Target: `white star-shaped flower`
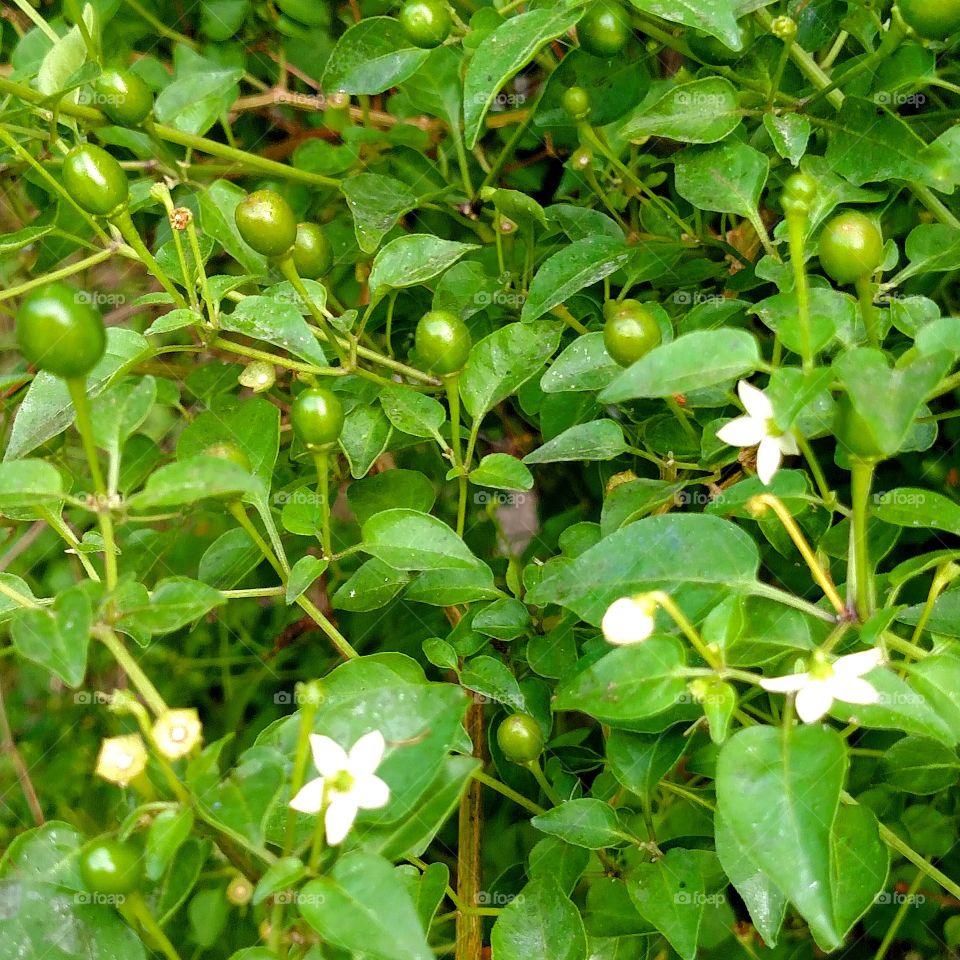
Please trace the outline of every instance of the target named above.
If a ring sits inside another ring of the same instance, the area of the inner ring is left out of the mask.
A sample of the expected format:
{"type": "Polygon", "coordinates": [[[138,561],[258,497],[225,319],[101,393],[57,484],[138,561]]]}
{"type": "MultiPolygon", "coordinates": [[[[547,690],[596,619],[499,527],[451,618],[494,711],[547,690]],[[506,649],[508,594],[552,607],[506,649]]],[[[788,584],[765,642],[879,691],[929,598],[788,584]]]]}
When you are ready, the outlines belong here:
{"type": "Polygon", "coordinates": [[[315,767],[321,776],[306,783],[291,801],[290,806],[297,811],[317,815],[324,811],[324,823],[327,843],[334,846],[342,842],[351,828],[360,809],[376,809],[385,806],[389,800],[389,786],[374,773],[383,758],[385,743],[383,735],[375,730],[360,737],[348,753],[332,739],[323,735],[309,735],[315,767]]]}
{"type": "Polygon", "coordinates": [[[620,598],[609,606],[601,621],[601,629],[607,642],[616,645],[627,645],[641,642],[649,637],[654,631],[654,620],[657,604],[650,597],[639,595],[620,598]]]}
{"type": "Polygon", "coordinates": [[[883,652],[876,648],[841,657],[831,664],[821,658],[816,658],[808,672],[761,680],[760,684],[766,691],[786,693],[796,692],[796,711],[801,720],[806,723],[812,723],[821,719],[831,708],[834,700],[856,704],[872,704],[878,701],[880,693],[862,676],[880,665],[883,652]]]}
{"type": "Polygon", "coordinates": [[[757,474],[764,485],[769,484],[782,462],[784,455],[796,455],[800,451],[793,435],[778,429],[773,418],[773,408],[765,393],[744,380],[738,382],[738,393],[747,415],[733,419],[716,432],[719,440],[732,446],[747,447],[757,446],[757,474]]]}

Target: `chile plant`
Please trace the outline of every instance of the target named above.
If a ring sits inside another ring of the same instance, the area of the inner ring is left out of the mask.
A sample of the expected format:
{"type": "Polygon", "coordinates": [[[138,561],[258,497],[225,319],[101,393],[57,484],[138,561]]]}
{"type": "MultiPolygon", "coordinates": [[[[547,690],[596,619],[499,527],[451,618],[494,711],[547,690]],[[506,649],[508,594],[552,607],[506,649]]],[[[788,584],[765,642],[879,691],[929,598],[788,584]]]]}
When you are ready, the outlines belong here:
{"type": "Polygon", "coordinates": [[[0,464],[0,770],[0,958],[299,960],[604,960],[954,957],[960,940],[960,758],[960,397],[958,83],[959,0],[204,0],[10,0],[0,21],[0,320],[3,460],[0,464]]]}

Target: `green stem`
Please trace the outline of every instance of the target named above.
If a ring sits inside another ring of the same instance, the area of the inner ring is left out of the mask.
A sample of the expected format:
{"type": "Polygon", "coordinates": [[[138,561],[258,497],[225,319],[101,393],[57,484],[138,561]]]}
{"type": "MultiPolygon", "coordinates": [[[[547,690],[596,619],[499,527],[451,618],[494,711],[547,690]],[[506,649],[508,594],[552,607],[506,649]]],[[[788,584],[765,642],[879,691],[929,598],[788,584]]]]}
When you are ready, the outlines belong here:
{"type": "Polygon", "coordinates": [[[874,956],[874,960],[883,960],[905,918],[910,907],[914,905],[914,896],[917,892],[924,877],[924,872],[919,870],[903,898],[874,956]]]}
{"type": "MultiPolygon", "coordinates": [[[[16,297],[53,281],[64,279],[112,258],[116,253],[120,252],[114,245],[109,248],[102,250],[83,259],[76,261],[61,268],[17,285],[11,286],[0,292],[0,302],[16,297]]],[[[129,251],[132,256],[133,251],[129,251]]]]}
{"type": "Polygon", "coordinates": [[[857,280],[855,286],[860,306],[862,318],[869,343],[874,347],[880,347],[881,339],[877,314],[873,301],[876,288],[872,275],[867,274],[857,280]]]}
{"type": "MultiPolygon", "coordinates": [[[[873,613],[874,599],[874,580],[870,561],[868,536],[870,507],[869,500],[875,466],[875,461],[865,461],[853,459],[850,466],[851,476],[853,559],[852,582],[855,583],[856,611],[861,621],[865,621],[873,613]]],[[[848,583],[852,579],[848,573],[848,583]]]]}
{"type": "Polygon", "coordinates": [[[938,568],[932,582],[921,614],[916,624],[910,641],[914,646],[918,645],[939,596],[952,581],[956,579],[960,570],[954,562],[948,562],[938,568]]]}
{"type": "Polygon", "coordinates": [[[99,463],[94,439],[91,413],[85,378],[77,378],[66,381],[76,415],[76,426],[81,438],[94,486],[97,502],[96,506],[99,525],[104,544],[104,558],[105,580],[107,590],[111,591],[116,587],[118,575],[115,538],[108,492],[99,463]]]}
{"type": "Polygon", "coordinates": [[[166,936],[159,924],[141,895],[135,891],[126,895],[125,905],[154,943],[168,960],[180,960],[179,954],[166,936]]]}
{"type": "Polygon", "coordinates": [[[521,765],[531,772],[543,792],[553,806],[560,806],[563,802],[550,783],[547,779],[540,764],[539,760],[533,760],[521,765]]]}
{"type": "Polygon", "coordinates": [[[160,694],[132,656],[126,649],[119,637],[108,627],[102,625],[94,628],[93,634],[104,644],[132,682],[144,701],[154,714],[158,717],[167,712],[167,706],[160,694]]]}
{"type": "Polygon", "coordinates": [[[715,670],[721,670],[723,666],[722,661],[712,649],[707,646],[698,632],[669,594],[661,591],[655,591],[649,595],[667,612],[684,634],[695,650],[708,665],[715,670]]]}
{"type": "Polygon", "coordinates": [[[171,296],[178,307],[186,308],[187,304],[182,295],[159,265],[141,238],[130,215],[129,211],[126,207],[119,212],[113,215],[109,220],[116,228],[127,243],[134,249],[141,261],[150,273],[158,280],[165,291],[171,296]]]}
{"type": "Polygon", "coordinates": [[[790,256],[795,282],[798,315],[801,337],[801,352],[804,372],[808,372],[812,369],[814,360],[812,345],[809,286],[805,263],[805,238],[807,218],[804,213],[791,213],[787,217],[790,256]]]}
{"type": "MultiPolygon", "coordinates": [[[[232,515],[248,535],[277,574],[283,584],[286,585],[289,573],[288,567],[279,560],[273,550],[260,534],[248,516],[243,505],[236,501],[227,507],[232,515]]],[[[344,659],[353,659],[359,657],[358,653],[340,632],[316,606],[303,595],[295,601],[314,621],[331,642],[344,659]]]]}
{"type": "MultiPolygon", "coordinates": [[[[940,885],[953,897],[960,899],[960,886],[909,846],[900,837],[884,824],[879,823],[879,832],[881,839],[891,848],[917,867],[924,875],[940,885]]],[[[845,802],[854,802],[848,794],[844,793],[843,798],[845,802]]]]}
{"type": "Polygon", "coordinates": [[[21,593],[1,580],[0,581],[0,595],[4,596],[18,605],[26,609],[39,609],[40,605],[29,597],[21,593]]]}
{"type": "Polygon", "coordinates": [[[333,553],[330,523],[329,480],[329,451],[325,448],[314,452],[314,458],[317,474],[317,490],[321,503],[321,542],[325,557],[329,559],[333,557],[333,553]]]}
{"type": "Polygon", "coordinates": [[[488,775],[478,768],[472,775],[477,781],[506,797],[536,816],[545,813],[545,809],[502,782],[488,775]]]}
{"type": "Polygon", "coordinates": [[[201,292],[201,296],[206,307],[211,324],[216,328],[219,324],[217,309],[217,305],[211,295],[196,228],[192,218],[187,227],[188,238],[197,268],[198,276],[201,292]]]}
{"type": "Polygon", "coordinates": [[[325,340],[334,347],[343,364],[349,366],[349,355],[330,326],[327,317],[310,296],[295,266],[292,255],[287,255],[279,260],[278,265],[281,273],[291,284],[296,292],[303,300],[325,340]]]}

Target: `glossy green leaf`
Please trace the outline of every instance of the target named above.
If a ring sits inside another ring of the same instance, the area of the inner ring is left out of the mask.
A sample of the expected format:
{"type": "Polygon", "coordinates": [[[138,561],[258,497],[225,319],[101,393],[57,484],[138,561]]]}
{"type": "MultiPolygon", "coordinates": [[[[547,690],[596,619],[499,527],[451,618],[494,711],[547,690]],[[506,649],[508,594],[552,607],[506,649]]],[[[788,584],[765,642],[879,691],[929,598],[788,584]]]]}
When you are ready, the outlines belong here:
{"type": "Polygon", "coordinates": [[[398,21],[393,17],[367,17],[355,24],[341,36],[326,65],[321,81],[323,90],[338,91],[354,94],[378,94],[405,80],[418,70],[427,58],[429,52],[414,46],[407,40],[398,21]]]}
{"type": "Polygon", "coordinates": [[[742,116],[735,89],[729,81],[721,77],[709,77],[670,87],[662,96],[650,103],[645,102],[626,119],[620,134],[626,139],[637,142],[651,136],[662,137],[689,143],[713,143],[725,138],[740,124],[742,116]]]}

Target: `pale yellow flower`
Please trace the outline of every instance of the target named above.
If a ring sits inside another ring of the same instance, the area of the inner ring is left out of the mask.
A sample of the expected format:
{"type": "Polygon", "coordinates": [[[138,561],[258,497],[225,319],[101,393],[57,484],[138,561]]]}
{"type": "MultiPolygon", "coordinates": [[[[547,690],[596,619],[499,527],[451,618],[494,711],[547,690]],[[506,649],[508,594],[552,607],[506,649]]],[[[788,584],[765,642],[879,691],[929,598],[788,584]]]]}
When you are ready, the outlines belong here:
{"type": "Polygon", "coordinates": [[[176,759],[188,754],[200,743],[202,736],[202,727],[196,709],[170,709],[155,721],[152,731],[152,735],[157,748],[167,758],[176,759]]]}
{"type": "Polygon", "coordinates": [[[147,763],[147,752],[142,738],[137,733],[103,739],[96,763],[95,773],[103,779],[121,786],[125,786],[144,771],[147,763]]]}

